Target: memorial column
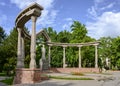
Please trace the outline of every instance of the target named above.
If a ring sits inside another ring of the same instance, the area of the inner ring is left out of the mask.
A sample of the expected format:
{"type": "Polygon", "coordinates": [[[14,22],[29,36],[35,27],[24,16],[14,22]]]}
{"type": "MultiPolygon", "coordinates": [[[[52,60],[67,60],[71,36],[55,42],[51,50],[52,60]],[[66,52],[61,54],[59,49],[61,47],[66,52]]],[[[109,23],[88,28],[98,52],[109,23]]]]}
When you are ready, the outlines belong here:
{"type": "Polygon", "coordinates": [[[21,56],[22,58],[22,53],[21,46],[22,48],[21,41],[21,28],[17,28],[18,32],[18,43],[17,47],[18,45],[17,56],[17,68],[22,68],[23,66],[22,67],[22,63],[21,56]]]}
{"type": "Polygon", "coordinates": [[[48,51],[49,54],[48,55],[49,67],[51,67],[50,62],[51,64],[51,46],[49,44],[49,53],[48,51]]]}
{"type": "Polygon", "coordinates": [[[98,56],[97,45],[95,45],[95,68],[98,68],[98,56]]]}
{"type": "Polygon", "coordinates": [[[63,68],[65,68],[65,62],[66,64],[65,59],[66,61],[65,54],[65,47],[67,46],[63,46],[63,68]]]}
{"type": "Polygon", "coordinates": [[[79,46],[79,68],[81,68],[81,46],[79,46]]]}
{"type": "Polygon", "coordinates": [[[32,27],[31,40],[31,44],[30,51],[31,55],[29,56],[31,56],[30,67],[31,68],[36,68],[36,60],[35,62],[36,54],[36,23],[37,17],[35,16],[31,16],[32,23],[32,27]]]}
{"type": "Polygon", "coordinates": [[[22,48],[21,46],[22,50],[21,48],[22,52],[21,61],[22,61],[22,65],[24,68],[24,62],[25,54],[24,41],[24,37],[21,38],[22,44],[22,48]]]}

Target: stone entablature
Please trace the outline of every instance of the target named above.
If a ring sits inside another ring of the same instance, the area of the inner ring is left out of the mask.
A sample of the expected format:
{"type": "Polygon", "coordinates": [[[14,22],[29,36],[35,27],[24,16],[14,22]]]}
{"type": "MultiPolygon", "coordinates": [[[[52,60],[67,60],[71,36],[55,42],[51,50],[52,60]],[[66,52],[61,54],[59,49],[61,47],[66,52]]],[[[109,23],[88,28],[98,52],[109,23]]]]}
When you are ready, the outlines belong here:
{"type": "Polygon", "coordinates": [[[48,45],[55,46],[67,46],[65,47],[73,46],[74,48],[74,46],[78,47],[83,46],[89,46],[94,45],[92,46],[99,45],[100,41],[95,41],[97,42],[93,42],[81,43],[59,43],[51,42],[47,42],[48,45]]]}

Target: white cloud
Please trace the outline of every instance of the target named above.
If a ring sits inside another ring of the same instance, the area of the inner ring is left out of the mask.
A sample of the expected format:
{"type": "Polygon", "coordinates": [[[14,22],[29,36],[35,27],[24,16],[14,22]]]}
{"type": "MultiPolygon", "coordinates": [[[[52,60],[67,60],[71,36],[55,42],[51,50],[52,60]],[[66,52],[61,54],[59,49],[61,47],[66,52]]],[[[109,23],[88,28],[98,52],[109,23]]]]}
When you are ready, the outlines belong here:
{"type": "Polygon", "coordinates": [[[0,2],[1,7],[2,6],[3,6],[7,5],[3,2],[0,2]]]}
{"type": "Polygon", "coordinates": [[[106,6],[101,8],[101,10],[109,9],[113,7],[115,4],[116,3],[111,3],[106,6]]]}
{"type": "Polygon", "coordinates": [[[40,18],[38,18],[37,23],[38,25],[42,25],[42,27],[46,27],[45,26],[53,24],[57,15],[58,11],[59,10],[55,10],[53,4],[54,6],[54,0],[11,0],[11,3],[17,4],[15,5],[17,6],[21,9],[25,8],[25,7],[34,2],[36,2],[42,6],[43,6],[44,10],[43,9],[42,14],[40,18]]]}
{"type": "Polygon", "coordinates": [[[73,21],[73,19],[71,18],[67,18],[64,20],[69,21],[73,21]]]}
{"type": "Polygon", "coordinates": [[[97,17],[97,13],[96,9],[98,9],[94,6],[92,6],[92,7],[88,9],[88,13],[90,14],[89,18],[90,16],[93,20],[94,19],[97,17]]]}
{"type": "Polygon", "coordinates": [[[44,11],[39,19],[38,18],[37,24],[39,24],[43,26],[44,27],[47,25],[54,25],[55,19],[57,15],[58,11],[56,10],[51,10],[51,12],[47,10],[44,10],[44,11]]]}
{"type": "Polygon", "coordinates": [[[22,9],[34,2],[36,2],[41,5],[46,9],[50,8],[54,5],[52,5],[54,1],[55,0],[10,0],[12,4],[13,3],[17,5],[15,6],[17,6],[21,9],[22,9]]]}
{"type": "Polygon", "coordinates": [[[62,27],[64,30],[68,30],[69,32],[70,28],[71,24],[72,26],[73,20],[72,18],[66,18],[64,19],[66,23],[65,24],[64,23],[62,27]]]}
{"type": "Polygon", "coordinates": [[[89,33],[88,34],[88,35],[93,37],[97,39],[99,39],[101,37],[105,36],[109,36],[113,37],[120,36],[120,12],[116,13],[110,12],[104,12],[102,15],[97,18],[95,22],[87,22],[86,25],[89,33]]]}
{"type": "Polygon", "coordinates": [[[88,11],[87,9],[89,15],[87,16],[90,17],[90,18],[95,20],[98,16],[102,15],[103,12],[106,12],[110,10],[110,9],[113,10],[113,7],[116,5],[118,5],[117,0],[113,2],[113,1],[110,0],[108,3],[108,0],[94,0],[94,5],[92,5],[89,9],[88,7],[88,11]]]}
{"type": "Polygon", "coordinates": [[[88,29],[88,33],[89,31],[88,35],[93,37],[97,39],[99,39],[101,37],[106,36],[104,37],[108,36],[115,37],[120,35],[120,23],[119,25],[120,19],[120,12],[118,11],[114,11],[118,9],[114,9],[114,6],[118,6],[118,5],[117,1],[119,0],[115,0],[114,2],[111,0],[108,3],[108,0],[94,0],[94,5],[89,8],[88,11],[88,17],[92,19],[94,21],[87,22],[86,25],[88,29]]]}

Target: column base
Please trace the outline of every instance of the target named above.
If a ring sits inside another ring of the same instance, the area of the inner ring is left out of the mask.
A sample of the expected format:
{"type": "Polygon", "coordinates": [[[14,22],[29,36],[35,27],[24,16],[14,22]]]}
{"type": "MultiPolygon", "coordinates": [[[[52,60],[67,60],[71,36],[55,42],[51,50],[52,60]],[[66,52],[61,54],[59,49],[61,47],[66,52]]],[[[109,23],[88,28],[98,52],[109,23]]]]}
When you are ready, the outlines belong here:
{"type": "Polygon", "coordinates": [[[30,69],[18,68],[20,69],[16,69],[16,74],[14,78],[13,84],[21,84],[30,83],[34,83],[41,82],[41,73],[40,69],[30,69]]]}

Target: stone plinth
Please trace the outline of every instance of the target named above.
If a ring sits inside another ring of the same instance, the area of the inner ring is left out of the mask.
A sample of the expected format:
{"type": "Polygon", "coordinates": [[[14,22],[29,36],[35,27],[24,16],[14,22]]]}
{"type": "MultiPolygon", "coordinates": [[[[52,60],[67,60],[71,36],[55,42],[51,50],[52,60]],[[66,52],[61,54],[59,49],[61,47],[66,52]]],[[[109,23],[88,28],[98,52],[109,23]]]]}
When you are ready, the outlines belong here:
{"type": "Polygon", "coordinates": [[[50,69],[49,68],[49,61],[47,60],[42,60],[43,63],[42,68],[43,71],[46,70],[50,69]]]}
{"type": "Polygon", "coordinates": [[[18,68],[20,69],[16,69],[16,75],[15,75],[13,84],[17,84],[30,83],[36,83],[41,81],[41,75],[40,77],[41,73],[40,69],[30,69],[18,68]]]}

